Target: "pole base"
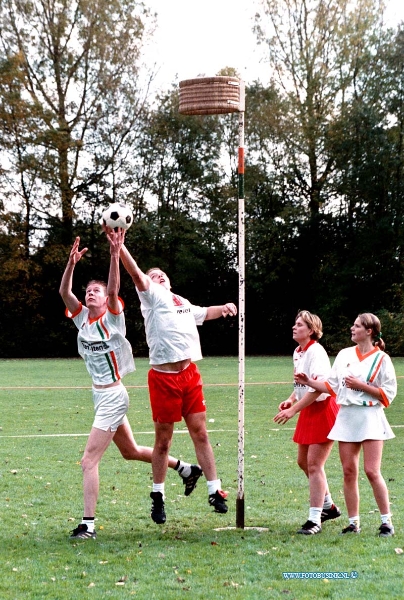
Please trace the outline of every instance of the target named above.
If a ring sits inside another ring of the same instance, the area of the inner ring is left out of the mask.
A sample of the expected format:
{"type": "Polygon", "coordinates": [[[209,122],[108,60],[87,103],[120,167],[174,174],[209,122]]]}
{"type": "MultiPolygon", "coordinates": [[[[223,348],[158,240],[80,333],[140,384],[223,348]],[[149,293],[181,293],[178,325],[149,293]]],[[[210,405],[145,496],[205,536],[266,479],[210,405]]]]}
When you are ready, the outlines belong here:
{"type": "Polygon", "coordinates": [[[244,529],[245,519],[245,506],[244,497],[242,498],[237,498],[236,501],[236,527],[244,529]]]}

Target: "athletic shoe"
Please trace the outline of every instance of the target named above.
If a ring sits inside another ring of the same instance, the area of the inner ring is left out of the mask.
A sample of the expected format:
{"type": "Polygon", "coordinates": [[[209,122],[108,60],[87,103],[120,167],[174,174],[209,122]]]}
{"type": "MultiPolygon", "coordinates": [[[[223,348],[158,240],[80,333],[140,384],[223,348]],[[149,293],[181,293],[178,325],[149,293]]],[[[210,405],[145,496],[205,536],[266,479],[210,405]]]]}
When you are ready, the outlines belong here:
{"type": "Polygon", "coordinates": [[[151,513],[151,517],[156,524],[164,524],[166,520],[166,516],[164,508],[164,503],[163,496],[161,492],[150,492],[150,496],[152,499],[151,513]]]}
{"type": "Polygon", "coordinates": [[[321,522],[324,522],[328,520],[335,519],[341,516],[341,512],[339,508],[334,504],[328,509],[323,509],[321,515],[321,522]]]}
{"type": "Polygon", "coordinates": [[[209,505],[214,506],[215,512],[220,513],[227,513],[228,507],[226,504],[226,498],[228,494],[227,492],[221,490],[217,490],[214,494],[210,494],[208,500],[209,505]]]}
{"type": "Polygon", "coordinates": [[[88,527],[86,524],[80,523],[76,528],[71,531],[71,532],[70,538],[81,539],[86,539],[90,538],[95,539],[96,537],[96,532],[94,531],[92,532],[88,531],[88,527]]]}
{"type": "Polygon", "coordinates": [[[321,525],[319,525],[315,523],[310,520],[307,520],[305,524],[297,531],[298,534],[311,535],[321,533],[322,530],[321,525]]]}
{"type": "Polygon", "coordinates": [[[349,524],[348,526],[341,531],[341,534],[353,533],[358,534],[361,532],[361,529],[353,524],[349,524]]]}
{"type": "Polygon", "coordinates": [[[202,476],[203,472],[199,465],[191,465],[191,472],[189,476],[185,477],[181,476],[185,487],[184,494],[185,496],[189,496],[195,488],[197,484],[198,479],[202,476]]]}
{"type": "Polygon", "coordinates": [[[378,536],[381,537],[389,537],[394,535],[394,527],[391,525],[386,524],[384,523],[379,527],[379,531],[378,536]]]}

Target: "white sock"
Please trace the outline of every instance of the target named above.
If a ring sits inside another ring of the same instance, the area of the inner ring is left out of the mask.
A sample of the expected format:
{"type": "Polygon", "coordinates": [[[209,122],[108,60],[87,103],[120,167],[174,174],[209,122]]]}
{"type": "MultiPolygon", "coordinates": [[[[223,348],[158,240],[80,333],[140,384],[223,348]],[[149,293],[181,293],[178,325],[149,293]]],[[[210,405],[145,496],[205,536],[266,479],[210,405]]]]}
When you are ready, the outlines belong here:
{"type": "Polygon", "coordinates": [[[328,493],[327,495],[326,493],[324,500],[323,509],[329,509],[333,506],[334,502],[333,501],[330,493],[328,493]]]}
{"type": "Polygon", "coordinates": [[[321,517],[322,507],[310,507],[309,510],[309,520],[318,525],[321,526],[321,517]]]}
{"type": "Polygon", "coordinates": [[[215,492],[221,489],[221,481],[220,479],[216,479],[218,480],[207,481],[208,490],[208,494],[210,495],[215,494],[215,492]]]}
{"type": "Polygon", "coordinates": [[[154,483],[153,481],[153,492],[159,492],[162,494],[163,498],[164,501],[165,497],[165,483],[154,483]]]}
{"type": "Polygon", "coordinates": [[[360,518],[359,516],[355,516],[353,517],[349,517],[349,524],[353,524],[354,525],[358,528],[360,527],[360,518]]]}
{"type": "Polygon", "coordinates": [[[178,462],[175,468],[175,469],[179,474],[182,478],[187,477],[191,474],[191,465],[188,463],[178,460],[178,462]]]}
{"type": "Polygon", "coordinates": [[[382,524],[385,524],[391,526],[392,524],[391,513],[386,513],[388,514],[379,515],[381,516],[381,520],[382,524]]]}
{"type": "Polygon", "coordinates": [[[83,524],[87,525],[87,529],[90,533],[94,532],[94,518],[84,518],[83,516],[82,523],[83,524]]]}

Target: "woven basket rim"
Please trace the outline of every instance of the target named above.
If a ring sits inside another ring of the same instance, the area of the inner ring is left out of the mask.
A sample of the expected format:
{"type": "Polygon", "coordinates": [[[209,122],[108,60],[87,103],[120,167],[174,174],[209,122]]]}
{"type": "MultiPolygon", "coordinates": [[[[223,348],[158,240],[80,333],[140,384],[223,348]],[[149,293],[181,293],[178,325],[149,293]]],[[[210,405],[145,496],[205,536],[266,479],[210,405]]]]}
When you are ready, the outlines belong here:
{"type": "Polygon", "coordinates": [[[186,87],[192,85],[198,85],[218,83],[224,83],[229,82],[236,83],[240,83],[241,79],[237,77],[229,76],[217,76],[213,77],[199,77],[197,78],[184,80],[179,82],[179,88],[186,87]]]}

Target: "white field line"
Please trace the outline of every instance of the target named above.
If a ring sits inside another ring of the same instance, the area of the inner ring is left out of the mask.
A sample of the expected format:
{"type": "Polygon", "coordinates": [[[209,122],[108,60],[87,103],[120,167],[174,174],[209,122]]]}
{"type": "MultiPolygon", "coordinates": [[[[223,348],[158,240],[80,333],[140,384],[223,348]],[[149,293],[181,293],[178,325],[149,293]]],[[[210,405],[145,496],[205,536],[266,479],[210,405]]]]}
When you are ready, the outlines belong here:
{"type": "MultiPolygon", "coordinates": [[[[93,386],[88,386],[0,386],[0,390],[15,390],[24,389],[28,390],[57,389],[84,389],[91,390],[93,386]]],[[[246,386],[293,385],[293,381],[273,381],[269,382],[244,382],[245,387],[246,386]]],[[[238,387],[239,382],[234,383],[203,383],[204,387],[238,387]]],[[[125,385],[126,389],[147,389],[148,385],[125,385]]],[[[397,376],[396,379],[403,379],[404,376],[397,376]]]]}
{"type": "MultiPolygon", "coordinates": [[[[0,435],[0,439],[7,438],[38,438],[65,437],[88,437],[89,432],[85,433],[76,433],[54,434],[38,434],[16,435],[0,435]]],[[[208,433],[228,432],[232,433],[236,433],[238,429],[231,429],[227,430],[223,429],[209,429],[208,433]]],[[[141,435],[153,435],[156,433],[153,431],[139,431],[137,432],[133,432],[134,436],[141,435]]],[[[187,434],[189,430],[185,429],[186,430],[174,430],[174,434],[187,434]]]]}
{"type": "MultiPolygon", "coordinates": [[[[29,390],[54,389],[92,389],[92,385],[88,386],[0,386],[0,390],[14,390],[25,389],[29,390]]],[[[273,385],[285,384],[289,385],[293,385],[293,381],[283,382],[247,382],[243,385],[248,386],[273,385]]],[[[203,387],[237,387],[240,383],[206,383],[203,387]]],[[[124,384],[127,389],[146,389],[149,387],[146,385],[128,385],[124,384]]]]}
{"type": "MultiPolygon", "coordinates": [[[[16,435],[0,435],[0,439],[9,439],[20,438],[24,439],[33,438],[49,438],[72,437],[88,437],[89,433],[78,433],[56,434],[38,434],[16,435]]],[[[238,429],[207,429],[208,433],[219,433],[223,432],[230,433],[237,433],[238,429]]],[[[268,432],[294,431],[296,427],[283,427],[281,428],[268,428],[268,432]]],[[[141,431],[137,432],[133,432],[134,436],[141,435],[154,435],[154,431],[141,431]]],[[[174,430],[174,434],[187,434],[189,430],[174,430]]],[[[391,425],[392,429],[397,428],[404,428],[404,425],[391,425]]]]}

